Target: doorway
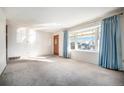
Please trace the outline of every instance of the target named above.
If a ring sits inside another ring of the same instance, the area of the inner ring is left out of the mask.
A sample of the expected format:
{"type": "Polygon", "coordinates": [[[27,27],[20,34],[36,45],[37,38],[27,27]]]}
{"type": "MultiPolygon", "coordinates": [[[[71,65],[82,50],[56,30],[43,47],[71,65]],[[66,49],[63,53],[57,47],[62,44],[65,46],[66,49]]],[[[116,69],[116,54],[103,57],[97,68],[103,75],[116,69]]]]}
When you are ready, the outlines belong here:
{"type": "Polygon", "coordinates": [[[59,55],[59,35],[55,35],[54,38],[54,55],[59,55]]]}

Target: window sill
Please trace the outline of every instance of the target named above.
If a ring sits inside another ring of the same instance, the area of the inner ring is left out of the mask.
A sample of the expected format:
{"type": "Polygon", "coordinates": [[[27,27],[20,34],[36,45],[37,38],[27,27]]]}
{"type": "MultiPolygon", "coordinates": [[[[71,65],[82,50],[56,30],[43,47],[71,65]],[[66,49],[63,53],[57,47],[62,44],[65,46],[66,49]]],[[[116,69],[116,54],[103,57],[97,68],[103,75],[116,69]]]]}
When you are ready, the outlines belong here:
{"type": "Polygon", "coordinates": [[[95,51],[87,50],[70,50],[73,51],[85,52],[94,53],[98,53],[98,51],[93,50],[95,51]]]}

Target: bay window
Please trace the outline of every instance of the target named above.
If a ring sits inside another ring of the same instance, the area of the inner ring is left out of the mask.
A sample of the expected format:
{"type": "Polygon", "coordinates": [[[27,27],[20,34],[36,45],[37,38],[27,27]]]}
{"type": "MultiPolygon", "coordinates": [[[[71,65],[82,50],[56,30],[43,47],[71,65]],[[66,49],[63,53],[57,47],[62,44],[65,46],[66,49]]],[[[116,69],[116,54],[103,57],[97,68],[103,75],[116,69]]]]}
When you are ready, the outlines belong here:
{"type": "Polygon", "coordinates": [[[99,44],[99,40],[100,26],[94,26],[96,27],[92,27],[80,30],[81,31],[76,31],[70,32],[69,37],[70,49],[73,50],[83,50],[94,51],[98,51],[99,44]]]}

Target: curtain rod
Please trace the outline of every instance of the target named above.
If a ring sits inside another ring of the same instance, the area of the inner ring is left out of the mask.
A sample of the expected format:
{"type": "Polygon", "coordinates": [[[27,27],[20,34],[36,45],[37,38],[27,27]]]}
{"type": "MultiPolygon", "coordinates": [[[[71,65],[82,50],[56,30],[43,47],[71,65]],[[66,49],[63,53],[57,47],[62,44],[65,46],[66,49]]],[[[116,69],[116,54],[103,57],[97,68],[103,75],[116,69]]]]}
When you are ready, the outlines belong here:
{"type": "MultiPolygon", "coordinates": [[[[110,17],[116,15],[123,15],[123,12],[116,14],[110,16],[110,17]]],[[[106,18],[107,18],[107,17],[106,16],[106,18]]]]}
{"type": "Polygon", "coordinates": [[[101,17],[101,21],[102,20],[106,18],[111,17],[117,15],[121,15],[119,16],[123,15],[123,12],[120,12],[122,13],[115,14],[108,16],[101,17]]]}
{"type": "MultiPolygon", "coordinates": [[[[105,16],[94,20],[92,20],[86,23],[86,24],[91,23],[98,22],[96,21],[101,21],[106,18],[109,17],[111,17],[115,15],[120,15],[120,16],[124,14],[122,11],[121,13],[115,14],[109,16],[105,16]]],[[[84,25],[85,25],[85,24],[84,23],[84,25]]],[[[73,28],[73,27],[72,26],[72,28],[73,28]]],[[[69,29],[70,29],[70,28],[69,27],[69,29]]]]}
{"type": "Polygon", "coordinates": [[[123,15],[123,11],[122,13],[117,14],[119,15],[123,15]]]}
{"type": "Polygon", "coordinates": [[[123,12],[117,14],[115,14],[108,16],[106,16],[100,19],[102,20],[106,18],[113,17],[111,16],[119,15],[119,16],[123,15],[123,12]]]}

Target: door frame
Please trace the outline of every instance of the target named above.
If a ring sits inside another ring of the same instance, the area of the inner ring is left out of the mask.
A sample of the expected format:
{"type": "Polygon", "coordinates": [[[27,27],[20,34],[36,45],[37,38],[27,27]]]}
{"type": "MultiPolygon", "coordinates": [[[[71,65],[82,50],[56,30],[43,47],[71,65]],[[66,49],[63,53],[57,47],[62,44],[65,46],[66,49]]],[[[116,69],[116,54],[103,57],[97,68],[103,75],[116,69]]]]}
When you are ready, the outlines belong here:
{"type": "Polygon", "coordinates": [[[8,61],[8,25],[6,25],[6,64],[8,61]]]}
{"type": "Polygon", "coordinates": [[[54,35],[53,38],[53,53],[54,55],[58,55],[59,56],[59,35],[54,35]],[[58,43],[58,50],[57,48],[58,52],[58,53],[55,53],[55,38],[58,37],[58,41],[57,39],[58,43]]]}

